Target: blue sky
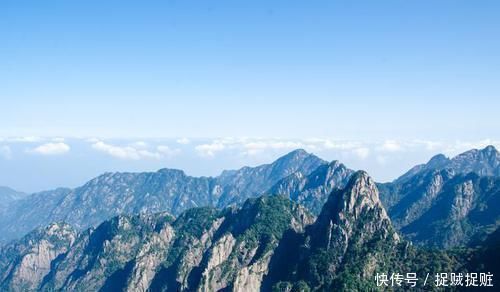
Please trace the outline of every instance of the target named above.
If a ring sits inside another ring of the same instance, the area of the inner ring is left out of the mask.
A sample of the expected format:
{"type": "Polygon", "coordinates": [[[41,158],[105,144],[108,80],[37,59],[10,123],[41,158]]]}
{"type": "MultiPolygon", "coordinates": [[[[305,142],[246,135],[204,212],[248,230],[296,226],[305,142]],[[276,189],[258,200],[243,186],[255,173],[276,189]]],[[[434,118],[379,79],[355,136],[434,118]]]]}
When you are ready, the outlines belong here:
{"type": "MultiPolygon", "coordinates": [[[[0,136],[5,138],[0,147],[19,147],[8,143],[6,138],[31,136],[46,137],[118,139],[196,137],[210,141],[218,137],[252,137],[298,139],[316,138],[379,144],[385,141],[449,141],[446,150],[462,140],[472,144],[482,141],[499,141],[500,131],[498,112],[500,105],[500,3],[495,1],[173,1],[12,1],[0,1],[0,136]]],[[[195,162],[179,164],[200,173],[195,162]]],[[[381,169],[380,177],[390,178],[393,171],[381,169]]],[[[113,167],[95,158],[101,166],[95,172],[113,167]]],[[[227,165],[216,160],[211,162],[217,170],[227,165]]],[[[17,166],[21,172],[34,162],[29,161],[25,167],[17,166]]],[[[415,159],[399,164],[399,168],[411,163],[415,159]]],[[[140,167],[126,164],[123,169],[140,167]]],[[[430,154],[422,152],[421,159],[430,154]]]]}

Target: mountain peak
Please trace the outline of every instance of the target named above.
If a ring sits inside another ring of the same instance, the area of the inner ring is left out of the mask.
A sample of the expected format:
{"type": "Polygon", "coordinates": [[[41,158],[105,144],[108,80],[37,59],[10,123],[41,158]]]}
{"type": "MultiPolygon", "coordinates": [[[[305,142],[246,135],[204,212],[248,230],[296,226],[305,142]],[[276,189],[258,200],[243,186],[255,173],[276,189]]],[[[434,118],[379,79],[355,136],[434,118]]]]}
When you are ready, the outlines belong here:
{"type": "Polygon", "coordinates": [[[301,159],[306,157],[309,156],[314,156],[313,154],[309,153],[303,149],[299,148],[300,149],[296,149],[284,155],[277,160],[299,159],[301,159]]]}
{"type": "Polygon", "coordinates": [[[499,153],[497,149],[492,145],[489,145],[484,148],[480,150],[482,152],[486,154],[493,154],[498,155],[499,153]]]}
{"type": "Polygon", "coordinates": [[[494,158],[498,159],[499,152],[497,150],[493,145],[489,145],[482,149],[472,149],[462,153],[454,157],[452,160],[474,159],[478,160],[486,158],[494,158]]]}
{"type": "Polygon", "coordinates": [[[386,221],[384,226],[391,226],[390,220],[379,198],[379,193],[375,181],[369,176],[367,172],[361,170],[354,173],[347,184],[344,189],[332,193],[329,198],[320,217],[328,216],[332,220],[337,221],[337,224],[343,222],[347,227],[357,225],[356,221],[365,221],[365,219],[371,218],[368,222],[364,222],[363,225],[373,224],[377,225],[382,223],[382,221],[386,221]]]}
{"type": "Polygon", "coordinates": [[[0,207],[5,206],[14,201],[17,200],[21,199],[27,196],[27,194],[20,192],[8,187],[2,186],[0,186],[0,207]]]}
{"type": "Polygon", "coordinates": [[[351,179],[351,182],[358,183],[363,183],[371,185],[375,185],[373,182],[373,180],[366,171],[362,170],[359,170],[354,173],[351,179]]]}
{"type": "Polygon", "coordinates": [[[158,170],[157,173],[170,175],[185,176],[186,176],[185,172],[183,170],[170,168],[162,168],[158,170]]]}
{"type": "Polygon", "coordinates": [[[328,164],[330,168],[336,168],[344,165],[339,161],[337,160],[334,160],[328,163],[328,164]]]}
{"type": "MultiPolygon", "coordinates": [[[[364,238],[368,238],[376,233],[383,234],[383,237],[389,237],[392,233],[394,241],[399,241],[399,237],[395,233],[389,218],[379,198],[378,190],[375,181],[364,171],[357,171],[351,177],[344,189],[338,190],[331,193],[318,218],[317,227],[320,231],[317,233],[325,235],[318,237],[319,241],[317,243],[321,246],[331,247],[333,245],[339,245],[345,249],[350,238],[357,234],[364,238]]],[[[365,240],[360,238],[356,236],[360,240],[365,240]]]]}
{"type": "Polygon", "coordinates": [[[451,160],[448,158],[443,154],[437,154],[431,158],[427,164],[428,167],[438,167],[443,165],[449,162],[451,160]]]}
{"type": "Polygon", "coordinates": [[[367,172],[361,170],[354,173],[345,188],[346,199],[358,199],[358,197],[365,197],[371,201],[375,202],[379,202],[378,193],[374,180],[369,176],[367,172]]]}
{"type": "Polygon", "coordinates": [[[393,182],[398,183],[404,183],[410,180],[415,176],[430,171],[448,169],[452,170],[456,174],[466,174],[471,172],[475,172],[479,175],[494,176],[500,175],[500,154],[492,144],[482,149],[472,149],[457,155],[450,159],[442,154],[435,155],[430,159],[428,163],[415,166],[393,182]]]}

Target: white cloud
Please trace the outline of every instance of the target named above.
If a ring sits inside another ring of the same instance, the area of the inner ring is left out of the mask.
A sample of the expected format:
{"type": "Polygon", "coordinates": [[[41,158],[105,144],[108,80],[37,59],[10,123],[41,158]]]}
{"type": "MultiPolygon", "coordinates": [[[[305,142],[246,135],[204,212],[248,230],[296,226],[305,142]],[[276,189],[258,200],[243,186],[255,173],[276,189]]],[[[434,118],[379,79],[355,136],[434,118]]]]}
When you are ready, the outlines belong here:
{"type": "Polygon", "coordinates": [[[141,156],[138,150],[133,147],[129,146],[122,147],[109,144],[105,143],[101,141],[98,141],[93,144],[92,143],[92,148],[106,153],[114,157],[122,159],[127,159],[138,160],[142,157],[141,156]]]}
{"type": "Polygon", "coordinates": [[[422,140],[413,140],[411,144],[414,146],[415,145],[423,145],[427,151],[435,151],[443,147],[443,143],[438,141],[422,140]]]}
{"type": "Polygon", "coordinates": [[[49,143],[43,144],[31,150],[31,152],[32,152],[43,155],[57,155],[66,153],[70,151],[70,146],[67,144],[60,142],[58,143],[49,143]]]}
{"type": "Polygon", "coordinates": [[[0,146],[0,156],[4,158],[5,159],[11,159],[12,157],[12,153],[11,148],[7,145],[4,145],[0,146]]]}
{"type": "Polygon", "coordinates": [[[238,151],[245,156],[253,156],[258,155],[267,151],[282,150],[292,150],[301,148],[307,151],[336,151],[354,153],[359,157],[366,157],[370,151],[368,145],[364,143],[352,141],[334,141],[320,138],[298,139],[270,138],[254,138],[242,137],[238,138],[230,137],[226,137],[216,139],[208,143],[197,145],[195,149],[201,157],[214,157],[218,152],[232,150],[238,151]]]}
{"type": "Polygon", "coordinates": [[[290,140],[275,138],[270,139],[260,138],[253,138],[241,137],[239,138],[229,137],[216,139],[209,143],[202,144],[195,146],[195,149],[201,157],[214,157],[218,152],[230,150],[238,151],[241,154],[245,156],[253,156],[269,150],[280,150],[287,149],[291,150],[299,148],[305,148],[309,150],[315,150],[317,149],[316,145],[311,144],[305,144],[301,141],[297,140],[290,140]]]}
{"type": "Polygon", "coordinates": [[[204,157],[214,157],[217,151],[218,152],[223,150],[227,147],[220,141],[215,141],[209,144],[204,144],[198,145],[194,148],[199,154],[200,155],[204,157]]]}
{"type": "Polygon", "coordinates": [[[386,140],[379,148],[379,150],[387,152],[395,152],[400,151],[402,150],[402,146],[397,141],[393,140],[386,140]]]}
{"type": "Polygon", "coordinates": [[[132,146],[138,148],[147,148],[148,146],[148,144],[146,142],[142,141],[137,141],[133,143],[132,146]]]}
{"type": "Polygon", "coordinates": [[[158,146],[157,147],[157,151],[162,154],[166,156],[167,157],[171,157],[176,155],[180,153],[180,149],[173,149],[168,146],[164,145],[160,145],[158,146]]]}
{"type": "Polygon", "coordinates": [[[92,144],[92,148],[99,151],[106,153],[113,157],[121,159],[132,160],[139,160],[144,158],[151,159],[161,159],[165,157],[170,157],[178,153],[178,151],[171,149],[166,146],[158,146],[156,151],[152,151],[142,148],[147,146],[147,144],[139,144],[140,148],[129,146],[119,146],[106,143],[102,141],[98,141],[92,144]]]}
{"type": "Polygon", "coordinates": [[[330,150],[352,150],[361,147],[361,143],[360,142],[350,141],[334,141],[326,139],[324,139],[320,145],[322,148],[330,150]]]}
{"type": "Polygon", "coordinates": [[[263,141],[259,141],[249,142],[242,145],[245,150],[242,154],[249,155],[255,155],[260,153],[266,150],[273,149],[273,150],[290,149],[304,148],[304,144],[300,142],[288,141],[283,141],[273,140],[267,141],[261,140],[263,141]]]}
{"type": "Polygon", "coordinates": [[[186,138],[179,138],[181,139],[177,139],[176,142],[179,144],[185,145],[190,144],[191,140],[190,142],[190,139],[186,138]]]}

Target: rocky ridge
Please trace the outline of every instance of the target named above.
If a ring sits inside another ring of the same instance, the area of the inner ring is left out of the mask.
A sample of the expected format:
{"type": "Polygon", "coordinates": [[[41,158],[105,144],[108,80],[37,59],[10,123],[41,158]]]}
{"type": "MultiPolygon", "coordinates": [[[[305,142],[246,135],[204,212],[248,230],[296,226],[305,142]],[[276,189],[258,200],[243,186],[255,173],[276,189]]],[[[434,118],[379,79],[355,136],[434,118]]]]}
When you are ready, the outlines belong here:
{"type": "Polygon", "coordinates": [[[307,175],[325,162],[317,157],[302,150],[295,150],[271,163],[255,167],[245,167],[238,170],[225,171],[218,177],[190,177],[180,170],[168,169],[162,169],[156,172],[132,173],[106,173],[75,189],[61,189],[33,194],[26,198],[11,203],[5,211],[0,213],[0,241],[4,241],[18,237],[38,227],[51,222],[64,221],[81,230],[98,224],[117,215],[124,214],[151,213],[167,211],[172,214],[177,215],[190,208],[206,206],[221,208],[234,204],[241,204],[248,198],[257,197],[269,189],[280,180],[294,173],[300,172],[307,175]]]}
{"type": "Polygon", "coordinates": [[[458,246],[466,246],[484,238],[500,225],[500,211],[497,207],[500,201],[500,178],[498,174],[500,162],[500,156],[497,150],[491,145],[481,150],[471,150],[449,159],[442,155],[436,155],[426,164],[415,167],[393,182],[378,185],[381,193],[381,198],[395,226],[409,239],[415,243],[432,247],[448,248],[458,246]]]}

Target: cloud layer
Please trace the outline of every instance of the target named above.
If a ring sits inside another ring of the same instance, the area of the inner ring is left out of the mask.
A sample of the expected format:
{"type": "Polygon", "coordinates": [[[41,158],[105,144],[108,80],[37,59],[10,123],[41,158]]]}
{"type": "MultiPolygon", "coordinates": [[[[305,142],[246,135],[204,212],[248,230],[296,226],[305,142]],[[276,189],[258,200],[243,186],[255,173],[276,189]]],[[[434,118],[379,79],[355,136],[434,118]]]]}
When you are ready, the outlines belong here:
{"type": "Polygon", "coordinates": [[[148,147],[147,143],[141,141],[132,143],[132,145],[122,146],[115,145],[106,143],[102,141],[96,141],[92,144],[92,148],[110,155],[116,158],[123,159],[131,160],[150,159],[161,159],[166,157],[170,157],[175,155],[180,151],[176,149],[172,149],[168,146],[162,145],[157,146],[154,151],[146,149],[148,147]]]}
{"type": "Polygon", "coordinates": [[[107,154],[118,159],[130,160],[153,159],[157,160],[178,156],[182,151],[186,155],[192,155],[212,159],[220,155],[232,154],[244,158],[258,157],[280,154],[299,148],[321,155],[329,152],[331,157],[337,157],[341,159],[350,158],[365,161],[370,158],[382,165],[399,156],[419,152],[433,154],[442,153],[448,156],[452,156],[473,148],[483,148],[488,145],[493,145],[500,149],[500,140],[486,139],[478,141],[438,141],[417,139],[411,140],[399,140],[393,139],[371,142],[347,140],[338,140],[323,138],[290,139],[280,138],[267,138],[227,137],[212,139],[192,139],[188,138],[170,139],[149,139],[136,141],[126,140],[114,140],[110,142],[95,138],[88,139],[80,138],[71,139],[62,137],[48,138],[30,136],[28,137],[0,138],[0,158],[11,159],[21,146],[15,146],[26,144],[25,152],[43,155],[57,155],[68,153],[71,149],[70,144],[84,142],[90,144],[91,149],[107,154]],[[28,146],[34,143],[43,143],[36,147],[28,146]]]}
{"type": "Polygon", "coordinates": [[[59,143],[46,143],[39,146],[31,150],[34,154],[35,153],[43,155],[57,155],[66,153],[70,151],[70,147],[68,144],[61,142],[57,142],[59,143]]]}

